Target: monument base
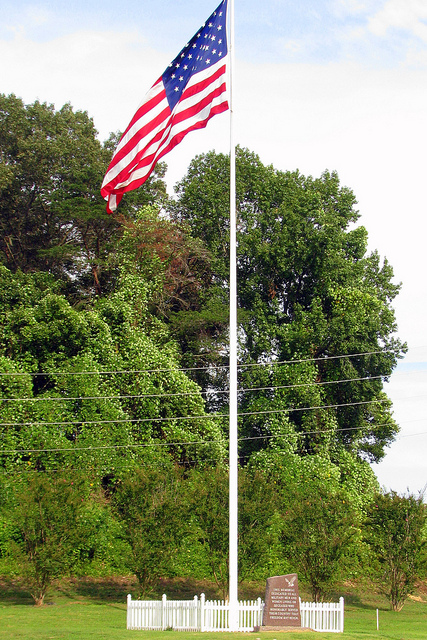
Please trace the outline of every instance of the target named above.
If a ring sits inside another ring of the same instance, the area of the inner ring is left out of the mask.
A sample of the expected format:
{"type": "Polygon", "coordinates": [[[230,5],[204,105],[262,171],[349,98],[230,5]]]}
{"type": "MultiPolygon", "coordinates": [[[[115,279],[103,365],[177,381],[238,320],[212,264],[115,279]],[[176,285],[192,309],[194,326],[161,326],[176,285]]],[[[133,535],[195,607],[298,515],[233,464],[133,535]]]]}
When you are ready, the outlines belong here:
{"type": "Polygon", "coordinates": [[[254,632],[289,632],[310,631],[314,631],[310,628],[297,626],[276,626],[267,625],[263,626],[258,626],[254,627],[254,632]]]}

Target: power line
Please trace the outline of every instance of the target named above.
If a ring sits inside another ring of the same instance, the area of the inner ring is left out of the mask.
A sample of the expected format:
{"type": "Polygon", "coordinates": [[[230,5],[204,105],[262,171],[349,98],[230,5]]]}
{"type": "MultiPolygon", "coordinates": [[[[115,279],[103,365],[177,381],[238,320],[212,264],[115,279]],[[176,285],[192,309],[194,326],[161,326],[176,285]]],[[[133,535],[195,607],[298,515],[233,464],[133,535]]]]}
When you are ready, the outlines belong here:
{"type": "MultiPolygon", "coordinates": [[[[4,449],[0,451],[0,454],[21,453],[41,453],[72,452],[98,450],[137,449],[146,448],[187,446],[221,444],[227,444],[227,440],[195,440],[191,441],[136,443],[104,445],[91,445],[84,447],[75,446],[73,447],[67,447],[35,449],[4,449]]],[[[361,430],[360,426],[356,427],[346,427],[321,430],[312,430],[300,431],[287,434],[275,434],[256,436],[246,436],[238,438],[239,442],[259,440],[270,440],[281,437],[304,437],[308,435],[326,435],[361,430]]],[[[388,423],[378,424],[374,425],[375,428],[380,428],[385,426],[389,426],[388,423]]],[[[427,432],[422,432],[409,435],[423,435],[427,432]]],[[[409,422],[416,422],[424,419],[408,421],[409,422]]],[[[408,435],[397,437],[410,437],[408,435]]]]}
{"type": "MultiPolygon", "coordinates": [[[[63,422],[49,421],[20,422],[16,423],[0,423],[0,426],[10,427],[19,426],[31,426],[42,425],[67,426],[78,425],[126,423],[158,422],[214,418],[227,418],[227,414],[202,414],[204,415],[188,416],[166,417],[155,417],[134,419],[132,418],[126,419],[104,420],[88,420],[82,419],[74,421],[67,421],[63,422]]],[[[280,413],[291,413],[297,411],[313,410],[372,404],[379,404],[390,401],[387,397],[386,399],[363,401],[351,403],[313,406],[312,407],[292,408],[251,412],[244,412],[238,413],[238,416],[262,415],[280,413]]]]}
{"type": "MultiPolygon", "coordinates": [[[[196,396],[214,394],[228,394],[230,390],[215,390],[206,391],[183,392],[171,393],[152,393],[131,395],[89,396],[78,396],[74,397],[56,396],[45,396],[17,398],[0,398],[0,401],[8,402],[15,401],[17,402],[22,401],[34,402],[43,401],[69,401],[92,400],[138,399],[147,398],[167,398],[187,396],[196,396]]],[[[369,376],[328,381],[301,383],[286,385],[272,385],[261,387],[238,388],[239,393],[259,391],[269,391],[308,387],[315,387],[362,381],[376,380],[389,377],[388,375],[378,375],[376,376],[369,376]]]]}
{"type": "MultiPolygon", "coordinates": [[[[230,390],[212,389],[214,390],[203,391],[199,390],[192,392],[160,393],[150,393],[126,395],[90,396],[75,396],[71,397],[61,396],[44,396],[16,398],[0,398],[1,402],[10,402],[14,401],[19,402],[24,401],[28,402],[57,401],[105,400],[139,399],[146,398],[166,398],[208,395],[213,394],[217,395],[224,394],[228,394],[230,390]]],[[[315,382],[299,383],[287,385],[273,385],[258,387],[238,388],[239,393],[259,391],[270,391],[310,387],[318,387],[355,382],[378,380],[389,378],[391,374],[382,374],[382,375],[358,377],[336,380],[315,382]]],[[[393,377],[413,374],[413,371],[393,373],[393,377]]],[[[416,373],[427,373],[427,368],[426,370],[416,373]]]]}
{"type": "MultiPolygon", "coordinates": [[[[128,423],[158,422],[187,420],[204,419],[222,419],[227,418],[227,414],[222,414],[210,413],[210,414],[168,417],[130,418],[123,418],[108,420],[88,420],[82,419],[74,421],[36,421],[30,422],[0,423],[0,427],[31,426],[41,425],[68,426],[78,425],[128,423]]],[[[283,408],[275,410],[269,410],[246,412],[242,412],[238,413],[238,417],[243,417],[254,415],[264,415],[282,413],[291,413],[310,410],[331,409],[372,404],[383,404],[391,401],[387,396],[386,398],[346,403],[303,407],[297,407],[283,408]]],[[[404,399],[413,399],[425,396],[413,396],[404,399]]]]}
{"type": "MultiPolygon", "coordinates": [[[[40,372],[0,372],[0,376],[49,376],[98,375],[132,374],[141,373],[161,373],[180,372],[195,371],[218,370],[229,369],[229,365],[213,366],[209,365],[205,367],[173,368],[159,368],[149,369],[127,370],[95,371],[61,372],[62,371],[40,372]]],[[[393,353],[395,349],[383,349],[381,350],[331,356],[321,356],[313,358],[308,358],[278,361],[273,361],[261,363],[243,363],[238,365],[239,368],[262,367],[274,366],[288,364],[298,364],[310,362],[327,362],[333,360],[374,355],[389,353],[393,353]]]]}

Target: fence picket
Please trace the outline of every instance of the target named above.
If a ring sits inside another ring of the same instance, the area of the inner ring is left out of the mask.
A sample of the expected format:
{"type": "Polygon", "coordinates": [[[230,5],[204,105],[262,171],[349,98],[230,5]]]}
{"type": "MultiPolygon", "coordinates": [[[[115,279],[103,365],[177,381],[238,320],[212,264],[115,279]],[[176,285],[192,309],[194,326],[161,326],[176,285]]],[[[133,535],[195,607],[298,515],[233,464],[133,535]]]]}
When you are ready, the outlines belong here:
{"type": "MultiPolygon", "coordinates": [[[[201,593],[200,600],[196,595],[193,600],[183,601],[169,601],[164,594],[161,601],[133,601],[130,594],[127,597],[127,629],[164,630],[168,628],[184,631],[204,631],[217,632],[229,630],[229,603],[222,601],[209,601],[205,599],[205,595],[201,593]]],[[[313,603],[300,601],[301,626],[322,632],[343,632],[344,626],[344,600],[341,596],[339,603],[313,603]]],[[[255,601],[239,601],[239,631],[253,631],[255,627],[262,625],[264,604],[260,598],[255,601]]]]}

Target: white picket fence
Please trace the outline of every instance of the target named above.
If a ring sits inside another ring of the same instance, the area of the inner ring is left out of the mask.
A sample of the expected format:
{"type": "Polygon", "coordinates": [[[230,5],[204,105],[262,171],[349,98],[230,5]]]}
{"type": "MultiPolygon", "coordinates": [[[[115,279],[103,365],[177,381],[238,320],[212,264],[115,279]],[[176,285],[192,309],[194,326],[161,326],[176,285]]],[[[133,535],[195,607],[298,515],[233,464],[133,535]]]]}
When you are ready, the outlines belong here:
{"type": "Polygon", "coordinates": [[[324,632],[343,632],[344,628],[344,598],[341,596],[338,603],[326,603],[300,602],[301,622],[301,627],[307,627],[315,631],[324,632]]]}
{"type": "MultiPolygon", "coordinates": [[[[196,595],[193,600],[181,601],[168,600],[164,594],[161,601],[146,601],[132,600],[130,593],[127,597],[127,629],[161,630],[170,629],[182,631],[229,631],[229,602],[206,600],[205,595],[201,593],[200,600],[196,595]]],[[[301,620],[301,626],[310,628],[316,631],[342,632],[344,627],[344,599],[340,598],[339,603],[318,603],[300,602],[301,620]]],[[[239,631],[248,632],[253,631],[255,627],[262,625],[264,604],[260,598],[255,601],[239,601],[239,631]]]]}

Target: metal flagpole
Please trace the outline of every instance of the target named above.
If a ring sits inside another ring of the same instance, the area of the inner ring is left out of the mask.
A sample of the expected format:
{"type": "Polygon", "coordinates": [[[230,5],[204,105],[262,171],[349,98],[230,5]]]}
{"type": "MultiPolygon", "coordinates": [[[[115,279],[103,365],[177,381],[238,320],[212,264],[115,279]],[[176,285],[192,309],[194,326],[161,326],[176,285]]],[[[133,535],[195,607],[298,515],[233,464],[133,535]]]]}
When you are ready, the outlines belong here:
{"type": "Polygon", "coordinates": [[[234,64],[234,0],[229,0],[229,59],[230,77],[229,81],[230,131],[230,303],[229,336],[230,343],[229,366],[230,401],[229,414],[229,569],[229,627],[231,631],[238,631],[238,438],[237,415],[237,278],[236,255],[236,186],[235,163],[235,147],[233,125],[233,86],[234,64]]]}

